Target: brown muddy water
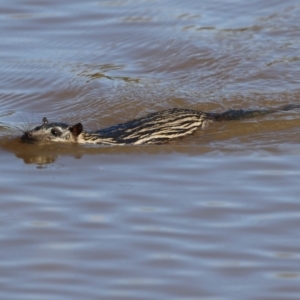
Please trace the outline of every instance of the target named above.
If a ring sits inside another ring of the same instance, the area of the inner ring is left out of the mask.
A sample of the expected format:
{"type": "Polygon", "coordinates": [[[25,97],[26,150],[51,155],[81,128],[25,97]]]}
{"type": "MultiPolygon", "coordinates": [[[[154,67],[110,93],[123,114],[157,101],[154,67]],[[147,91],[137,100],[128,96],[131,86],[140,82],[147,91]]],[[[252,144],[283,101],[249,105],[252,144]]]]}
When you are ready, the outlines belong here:
{"type": "Polygon", "coordinates": [[[300,5],[298,0],[276,1],[163,0],[49,1],[0,0],[0,173],[0,299],[171,299],[231,299],[300,299],[300,150],[299,145],[300,109],[242,120],[214,124],[192,136],[167,145],[110,147],[48,144],[22,144],[19,139],[21,132],[16,129],[39,124],[44,116],[53,121],[82,122],[85,128],[95,129],[140,117],[150,112],[177,107],[219,112],[229,109],[262,109],[300,103],[300,5]]]}

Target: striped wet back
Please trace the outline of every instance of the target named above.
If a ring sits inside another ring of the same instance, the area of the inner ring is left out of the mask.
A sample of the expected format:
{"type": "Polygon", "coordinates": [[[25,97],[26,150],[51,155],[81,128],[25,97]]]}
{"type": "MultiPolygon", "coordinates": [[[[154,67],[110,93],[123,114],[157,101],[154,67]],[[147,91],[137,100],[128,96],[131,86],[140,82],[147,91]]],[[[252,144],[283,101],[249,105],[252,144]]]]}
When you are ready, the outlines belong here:
{"type": "Polygon", "coordinates": [[[93,132],[83,132],[79,138],[78,136],[78,142],[83,143],[118,144],[158,144],[166,142],[173,139],[190,135],[200,128],[204,128],[211,121],[211,117],[207,114],[197,110],[172,108],[173,109],[152,113],[144,117],[93,132]]]}

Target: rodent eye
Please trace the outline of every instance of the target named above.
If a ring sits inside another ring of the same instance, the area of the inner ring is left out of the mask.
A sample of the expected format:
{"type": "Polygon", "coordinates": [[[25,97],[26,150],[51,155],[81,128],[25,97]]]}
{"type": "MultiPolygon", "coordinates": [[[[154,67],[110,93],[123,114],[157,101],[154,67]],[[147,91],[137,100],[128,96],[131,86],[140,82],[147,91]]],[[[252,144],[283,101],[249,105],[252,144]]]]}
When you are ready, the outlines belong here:
{"type": "Polygon", "coordinates": [[[59,131],[56,129],[52,129],[51,131],[52,135],[56,136],[55,137],[59,135],[59,131]]]}

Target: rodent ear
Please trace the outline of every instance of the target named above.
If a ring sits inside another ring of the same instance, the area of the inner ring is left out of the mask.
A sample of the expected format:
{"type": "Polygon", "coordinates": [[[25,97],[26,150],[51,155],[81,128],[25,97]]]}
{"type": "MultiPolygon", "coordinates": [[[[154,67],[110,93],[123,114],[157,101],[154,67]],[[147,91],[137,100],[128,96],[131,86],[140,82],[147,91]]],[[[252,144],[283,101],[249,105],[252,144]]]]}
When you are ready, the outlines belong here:
{"type": "Polygon", "coordinates": [[[77,137],[83,130],[83,127],[81,123],[78,123],[73,126],[69,128],[70,132],[72,132],[73,135],[77,137]]]}
{"type": "Polygon", "coordinates": [[[45,117],[44,116],[42,120],[43,124],[48,124],[49,123],[47,118],[45,117]]]}

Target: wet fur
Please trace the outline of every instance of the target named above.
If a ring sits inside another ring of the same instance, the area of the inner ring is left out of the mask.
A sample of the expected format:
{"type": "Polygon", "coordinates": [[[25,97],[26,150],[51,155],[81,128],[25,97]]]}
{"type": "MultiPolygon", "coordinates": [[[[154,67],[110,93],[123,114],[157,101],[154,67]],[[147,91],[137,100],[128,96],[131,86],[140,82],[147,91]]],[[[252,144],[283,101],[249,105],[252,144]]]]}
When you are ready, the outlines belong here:
{"type": "Polygon", "coordinates": [[[210,122],[217,121],[224,121],[237,120],[259,116],[281,111],[287,111],[300,107],[300,105],[287,105],[278,109],[262,110],[231,110],[220,113],[208,113],[196,110],[175,108],[163,111],[152,113],[144,117],[106,128],[90,132],[84,131],[82,124],[78,123],[71,125],[65,123],[57,122],[49,123],[47,119],[43,117],[43,124],[34,128],[35,129],[25,131],[21,139],[25,142],[47,141],[58,142],[88,143],[95,144],[111,145],[140,144],[161,144],[182,137],[190,135],[200,128],[205,128],[210,122]]]}

